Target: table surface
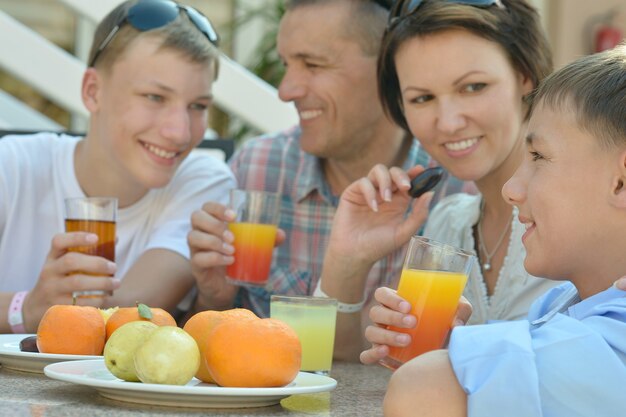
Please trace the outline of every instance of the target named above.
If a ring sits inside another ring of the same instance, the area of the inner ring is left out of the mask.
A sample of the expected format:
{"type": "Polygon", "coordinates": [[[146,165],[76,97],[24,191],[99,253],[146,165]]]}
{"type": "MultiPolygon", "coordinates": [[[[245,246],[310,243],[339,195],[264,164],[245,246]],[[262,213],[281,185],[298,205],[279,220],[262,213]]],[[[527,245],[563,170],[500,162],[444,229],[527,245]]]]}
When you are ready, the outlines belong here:
{"type": "Polygon", "coordinates": [[[366,366],[355,363],[335,362],[330,376],[337,380],[337,387],[332,391],[323,393],[296,395],[283,399],[280,404],[268,407],[232,409],[203,409],[151,406],[116,401],[103,398],[92,388],[50,379],[42,374],[26,373],[0,368],[0,416],[31,416],[35,417],[54,416],[173,416],[188,415],[235,416],[357,416],[361,417],[374,416],[382,416],[382,403],[388,380],[391,375],[390,371],[380,366],[366,366]]]}

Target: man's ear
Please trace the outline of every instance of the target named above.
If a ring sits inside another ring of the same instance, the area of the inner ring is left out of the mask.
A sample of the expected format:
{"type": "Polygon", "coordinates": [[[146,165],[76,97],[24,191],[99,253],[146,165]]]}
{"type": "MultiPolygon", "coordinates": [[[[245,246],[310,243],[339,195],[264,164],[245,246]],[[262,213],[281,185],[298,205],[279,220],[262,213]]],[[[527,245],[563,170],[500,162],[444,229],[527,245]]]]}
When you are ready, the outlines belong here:
{"type": "Polygon", "coordinates": [[[626,150],[622,150],[619,154],[619,157],[617,161],[617,168],[611,184],[612,188],[612,193],[615,207],[626,209],[626,150]]]}
{"type": "Polygon", "coordinates": [[[81,90],[81,94],[82,100],[85,106],[90,113],[93,113],[97,111],[99,106],[99,94],[101,87],[102,80],[100,75],[94,67],[88,67],[83,76],[81,90]]]}

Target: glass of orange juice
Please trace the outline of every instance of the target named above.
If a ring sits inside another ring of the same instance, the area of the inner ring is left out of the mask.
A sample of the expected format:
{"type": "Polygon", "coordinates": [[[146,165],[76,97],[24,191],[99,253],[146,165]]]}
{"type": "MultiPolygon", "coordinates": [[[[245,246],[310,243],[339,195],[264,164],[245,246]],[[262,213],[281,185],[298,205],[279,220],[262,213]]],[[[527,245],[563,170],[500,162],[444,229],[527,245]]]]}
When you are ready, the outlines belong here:
{"type": "MultiPolygon", "coordinates": [[[[66,232],[74,232],[79,231],[93,233],[99,236],[97,244],[89,246],[81,246],[70,248],[70,251],[80,252],[91,255],[103,257],[115,263],[115,252],[116,222],[118,202],[117,198],[97,197],[81,197],[77,198],[65,198],[65,228],[66,232]]],[[[111,295],[113,294],[100,291],[84,291],[72,293],[74,297],[97,297],[105,295],[111,295]]],[[[81,273],[80,270],[75,273],[81,273]]]]}
{"type": "Polygon", "coordinates": [[[234,235],[235,260],[233,264],[229,265],[226,270],[226,278],[228,282],[239,285],[264,286],[268,280],[278,224],[280,208],[280,194],[269,192],[232,189],[230,193],[229,207],[236,213],[236,219],[228,225],[229,229],[234,235]]]}
{"type": "Polygon", "coordinates": [[[411,314],[417,317],[417,325],[411,329],[398,328],[390,326],[391,330],[411,335],[411,344],[405,347],[390,347],[389,355],[381,360],[381,364],[392,369],[396,369],[405,362],[423,353],[443,347],[448,334],[470,271],[476,257],[470,252],[423,237],[415,236],[411,239],[404,263],[398,287],[398,294],[411,304],[411,314]]]}

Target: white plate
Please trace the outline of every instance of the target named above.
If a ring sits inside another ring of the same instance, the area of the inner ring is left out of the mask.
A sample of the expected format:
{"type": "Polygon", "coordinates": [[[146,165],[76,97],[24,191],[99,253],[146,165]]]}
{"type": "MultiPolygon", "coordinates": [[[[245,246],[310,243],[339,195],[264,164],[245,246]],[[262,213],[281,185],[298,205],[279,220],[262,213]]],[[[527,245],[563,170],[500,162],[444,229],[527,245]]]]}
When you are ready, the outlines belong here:
{"type": "Polygon", "coordinates": [[[29,336],[35,336],[32,334],[0,334],[0,363],[4,368],[27,372],[43,373],[44,367],[50,364],[58,362],[102,358],[102,356],[82,355],[54,354],[50,354],[31,352],[24,352],[20,351],[19,346],[20,341],[29,336]]]}
{"type": "Polygon", "coordinates": [[[55,363],[45,367],[44,373],[51,378],[82,385],[93,387],[104,397],[116,400],[137,403],[164,406],[218,408],[239,408],[268,406],[276,404],[282,399],[295,394],[314,393],[333,390],[336,386],[336,380],[325,376],[300,372],[292,383],[285,387],[269,388],[228,388],[204,383],[194,377],[186,386],[151,384],[146,384],[138,382],[127,382],[117,378],[109,372],[104,363],[104,359],[55,363]]]}

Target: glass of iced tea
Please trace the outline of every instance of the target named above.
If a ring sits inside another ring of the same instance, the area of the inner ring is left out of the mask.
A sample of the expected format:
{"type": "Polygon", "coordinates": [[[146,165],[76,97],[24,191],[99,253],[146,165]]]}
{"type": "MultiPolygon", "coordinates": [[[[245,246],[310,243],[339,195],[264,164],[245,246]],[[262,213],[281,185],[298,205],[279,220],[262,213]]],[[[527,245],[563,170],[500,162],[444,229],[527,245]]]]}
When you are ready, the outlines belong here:
{"type": "MultiPolygon", "coordinates": [[[[97,244],[86,246],[79,246],[70,248],[70,251],[74,251],[105,258],[115,263],[115,246],[116,228],[117,208],[118,202],[116,198],[96,197],[82,197],[80,198],[69,198],[65,199],[65,228],[66,232],[75,232],[79,231],[92,233],[98,235],[98,240],[97,244]]],[[[99,291],[85,291],[72,293],[74,297],[90,297],[108,295],[112,294],[99,291]]],[[[81,273],[81,271],[76,271],[76,273],[81,273]]]]}
{"type": "Polygon", "coordinates": [[[280,207],[280,195],[276,193],[259,191],[253,191],[233,189],[230,193],[229,207],[236,213],[236,219],[228,225],[229,229],[234,234],[235,262],[226,268],[226,277],[229,282],[239,285],[263,286],[267,283],[270,269],[278,224],[280,207]]]}
{"type": "Polygon", "coordinates": [[[475,261],[475,256],[471,253],[447,244],[440,243],[424,237],[415,236],[411,239],[404,263],[397,291],[399,295],[411,304],[411,314],[417,317],[417,325],[411,329],[398,328],[391,326],[389,329],[411,335],[411,344],[405,347],[390,347],[389,355],[381,360],[381,364],[392,369],[396,369],[405,362],[423,353],[443,347],[448,334],[469,274],[475,261]]]}

